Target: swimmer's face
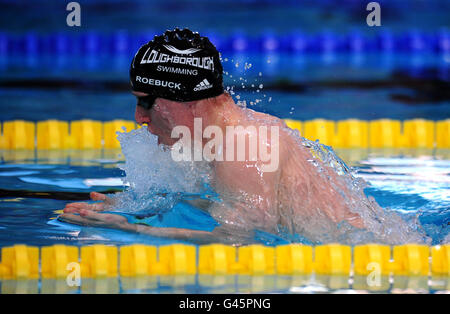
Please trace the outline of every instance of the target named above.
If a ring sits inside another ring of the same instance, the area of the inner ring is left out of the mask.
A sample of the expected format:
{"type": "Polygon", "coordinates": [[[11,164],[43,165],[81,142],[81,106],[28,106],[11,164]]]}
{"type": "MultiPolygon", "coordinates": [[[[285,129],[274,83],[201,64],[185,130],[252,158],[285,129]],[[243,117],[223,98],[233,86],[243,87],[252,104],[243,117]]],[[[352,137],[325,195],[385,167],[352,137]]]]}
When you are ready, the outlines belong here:
{"type": "MultiPolygon", "coordinates": [[[[177,102],[161,98],[157,98],[152,108],[146,109],[140,106],[136,106],[135,117],[137,123],[141,125],[144,124],[148,124],[148,128],[151,133],[158,136],[158,142],[168,145],[173,145],[179,138],[171,138],[172,129],[176,126],[183,125],[193,129],[193,116],[190,103],[177,102]]],[[[136,92],[132,92],[135,96],[140,97],[146,96],[146,94],[136,92]]]]}

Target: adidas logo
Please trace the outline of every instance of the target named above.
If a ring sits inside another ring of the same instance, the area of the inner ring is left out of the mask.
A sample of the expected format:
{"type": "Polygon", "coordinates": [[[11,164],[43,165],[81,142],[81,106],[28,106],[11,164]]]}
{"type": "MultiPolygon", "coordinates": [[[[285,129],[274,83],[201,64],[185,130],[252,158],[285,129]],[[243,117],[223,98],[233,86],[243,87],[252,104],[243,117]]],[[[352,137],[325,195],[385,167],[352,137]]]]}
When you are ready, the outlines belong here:
{"type": "Polygon", "coordinates": [[[199,91],[211,88],[213,87],[213,85],[209,83],[207,79],[205,79],[198,84],[196,86],[194,89],[194,91],[199,91]]]}

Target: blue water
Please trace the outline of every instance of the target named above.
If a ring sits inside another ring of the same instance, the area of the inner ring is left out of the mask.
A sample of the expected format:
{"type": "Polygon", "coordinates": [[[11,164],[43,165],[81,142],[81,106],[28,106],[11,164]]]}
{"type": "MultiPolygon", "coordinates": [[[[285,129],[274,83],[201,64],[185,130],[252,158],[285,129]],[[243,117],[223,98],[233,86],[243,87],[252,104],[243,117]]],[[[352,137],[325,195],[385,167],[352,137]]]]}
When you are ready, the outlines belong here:
{"type": "MultiPolygon", "coordinates": [[[[251,108],[281,117],[302,120],[321,118],[335,120],[353,118],[369,120],[384,118],[403,119],[423,118],[434,120],[450,118],[450,98],[448,94],[450,77],[450,58],[438,55],[423,55],[413,56],[402,54],[357,56],[345,54],[328,56],[281,54],[270,55],[249,53],[244,55],[224,54],[225,83],[226,87],[233,88],[234,92],[251,108]],[[252,64],[248,70],[245,64],[252,64]]],[[[104,121],[115,119],[134,120],[135,97],[129,92],[128,79],[128,70],[130,59],[124,56],[96,58],[91,66],[85,58],[65,58],[65,63],[55,67],[51,57],[41,57],[27,64],[27,57],[4,60],[3,68],[0,57],[0,101],[1,121],[20,119],[35,121],[50,119],[74,120],[87,118],[104,121]]]]}
{"type": "MultiPolygon", "coordinates": [[[[405,120],[415,118],[438,120],[450,118],[450,98],[448,94],[449,62],[448,56],[436,54],[324,54],[263,54],[259,53],[233,54],[224,53],[225,86],[233,89],[235,100],[245,100],[248,107],[280,117],[302,120],[321,118],[333,120],[356,118],[368,120],[386,118],[405,120]]],[[[0,168],[0,189],[6,190],[0,199],[0,233],[0,246],[23,242],[36,245],[63,243],[80,245],[105,242],[119,244],[140,242],[159,244],[174,241],[109,230],[77,227],[60,222],[55,219],[66,203],[74,200],[72,193],[54,196],[56,192],[83,193],[85,200],[90,191],[112,192],[124,189],[119,178],[124,175],[116,166],[120,162],[112,151],[72,152],[27,152],[11,151],[3,153],[0,168]],[[45,193],[40,198],[32,197],[29,191],[45,193]]],[[[56,59],[46,56],[34,57],[29,55],[6,59],[0,58],[0,71],[3,75],[0,81],[0,120],[22,119],[36,121],[49,119],[74,120],[87,118],[104,121],[115,119],[134,120],[135,97],[130,94],[127,81],[129,60],[127,56],[60,57],[56,59]]],[[[433,240],[433,244],[441,243],[448,233],[450,198],[449,159],[448,152],[418,151],[411,156],[402,152],[389,153],[386,160],[373,158],[378,155],[372,151],[356,151],[361,156],[353,159],[351,150],[342,152],[344,160],[373,185],[365,191],[372,196],[382,205],[409,217],[418,214],[426,232],[433,240]]],[[[152,217],[148,223],[157,226],[185,227],[207,230],[215,225],[211,217],[181,202],[173,210],[162,217],[152,217]]],[[[265,234],[258,234],[258,241],[270,245],[284,243],[282,239],[265,234]]]]}
{"type": "MultiPolygon", "coordinates": [[[[175,20],[179,27],[190,27],[194,29],[213,29],[222,33],[238,30],[245,30],[252,34],[269,29],[276,32],[284,32],[299,28],[309,32],[317,32],[326,27],[340,33],[355,28],[368,32],[375,32],[374,28],[367,27],[365,20],[368,13],[365,8],[368,2],[352,1],[306,0],[302,1],[290,0],[200,0],[196,1],[156,0],[151,1],[141,0],[91,0],[80,2],[82,9],[82,30],[91,29],[106,31],[124,29],[134,32],[172,28],[175,20]]],[[[80,30],[68,28],[65,23],[66,3],[43,0],[38,3],[25,0],[1,0],[4,9],[0,13],[0,29],[9,29],[15,32],[32,29],[36,32],[53,32],[58,31],[75,32],[80,30]]],[[[378,0],[382,9],[382,25],[397,30],[408,30],[416,28],[435,29],[449,24],[448,15],[449,3],[445,0],[422,1],[418,0],[378,0]]]]}
{"type": "MultiPolygon", "coordinates": [[[[82,3],[82,29],[68,28],[64,22],[65,3],[0,0],[3,8],[0,13],[0,122],[15,119],[37,121],[49,119],[74,120],[87,118],[104,121],[115,119],[133,120],[135,101],[128,88],[128,69],[133,53],[119,51],[122,35],[142,41],[167,28],[188,26],[203,33],[216,34],[210,39],[242,37],[249,45],[268,36],[283,44],[295,30],[307,38],[324,38],[326,34],[335,43],[353,34],[374,38],[386,30],[399,38],[401,46],[398,52],[373,53],[365,50],[354,53],[256,53],[254,47],[242,53],[233,53],[229,42],[216,44],[223,49],[225,85],[235,90],[234,100],[245,100],[250,108],[284,118],[303,120],[318,118],[334,120],[353,118],[369,120],[387,118],[403,120],[417,118],[440,120],[450,118],[450,55],[428,51],[437,44],[426,39],[426,48],[408,52],[413,37],[436,33],[443,27],[449,27],[448,1],[381,0],[383,28],[368,28],[365,23],[366,12],[360,1],[253,1],[173,1],[161,0],[107,1],[95,0],[82,3]],[[62,40],[62,53],[44,51],[53,35],[62,40]],[[115,47],[105,47],[98,37],[109,39],[115,47]],[[94,40],[92,49],[85,48],[90,39],[94,40]]],[[[122,162],[114,151],[48,152],[0,151],[0,247],[21,243],[39,246],[55,244],[85,245],[99,243],[117,244],[143,243],[155,245],[183,242],[107,229],[82,227],[61,222],[56,219],[67,202],[85,200],[91,190],[110,193],[124,189],[119,178],[125,175],[116,167],[122,162]]],[[[380,205],[410,220],[417,216],[426,234],[437,244],[448,241],[450,217],[450,150],[365,150],[353,149],[336,151],[359,175],[371,184],[366,193],[373,196],[380,205]]],[[[81,289],[68,289],[66,284],[51,280],[33,281],[0,281],[0,292],[6,293],[11,291],[53,293],[56,286],[66,292],[175,292],[179,293],[236,292],[323,292],[349,288],[348,278],[308,277],[256,277],[232,276],[221,278],[202,278],[196,277],[84,280],[81,289]]],[[[155,226],[210,230],[217,224],[209,215],[183,202],[162,216],[147,218],[146,223],[155,226]]],[[[269,245],[286,243],[282,238],[257,232],[256,241],[269,245]]],[[[407,289],[408,279],[396,278],[393,285],[384,290],[407,289]]],[[[427,278],[411,282],[414,290],[429,291],[427,278]]],[[[139,42],[133,40],[125,50],[135,50],[139,42]]],[[[133,223],[136,217],[127,216],[133,223]]]]}
{"type": "MultiPolygon", "coordinates": [[[[58,244],[84,245],[98,243],[120,244],[141,243],[157,245],[177,242],[186,243],[162,238],[140,235],[109,229],[82,227],[60,222],[56,218],[67,202],[86,198],[89,191],[112,192],[124,189],[120,179],[125,174],[116,167],[123,161],[114,156],[115,152],[96,151],[84,157],[68,153],[65,160],[52,157],[40,158],[30,151],[28,156],[15,156],[16,160],[6,160],[12,156],[3,152],[0,168],[0,247],[20,243],[40,246],[58,244]]],[[[429,151],[389,152],[354,149],[338,152],[353,168],[357,175],[368,181],[371,185],[366,192],[374,197],[381,206],[410,218],[417,215],[427,235],[433,239],[433,244],[441,244],[450,232],[450,166],[448,151],[437,152],[429,151]]],[[[212,230],[216,223],[209,215],[185,203],[180,203],[161,217],[155,216],[144,221],[152,226],[190,228],[200,230],[212,230]]],[[[286,243],[283,239],[272,235],[260,233],[255,236],[257,241],[263,244],[274,245],[286,243]]],[[[136,218],[128,216],[130,222],[137,222],[136,218]]]]}
{"type": "MultiPolygon", "coordinates": [[[[175,26],[188,27],[211,36],[220,49],[224,59],[225,85],[234,88],[236,100],[245,100],[250,108],[280,117],[304,120],[318,118],[334,120],[353,118],[369,120],[387,118],[403,120],[417,118],[436,120],[450,118],[450,57],[437,44],[435,35],[443,28],[450,27],[448,15],[449,2],[445,0],[428,1],[414,0],[381,0],[383,28],[367,27],[365,5],[362,1],[222,0],[176,1],[172,0],[82,1],[82,28],[69,28],[65,23],[65,3],[52,1],[0,0],[0,122],[15,119],[37,121],[49,119],[74,120],[87,118],[104,121],[115,119],[133,120],[135,101],[128,88],[128,67],[137,46],[152,38],[154,34],[175,26]],[[343,47],[343,42],[356,44],[356,53],[321,53],[318,47],[305,49],[312,53],[285,53],[286,40],[295,32],[302,40],[319,39],[308,44],[321,46],[320,40],[329,40],[342,51],[353,51],[351,47],[343,47]],[[377,54],[367,48],[368,40],[387,33],[393,36],[397,47],[377,54]],[[278,53],[260,53],[263,41],[272,39],[282,48],[275,48],[278,53]],[[248,46],[244,53],[234,53],[230,39],[243,39],[248,46]],[[412,49],[414,39],[424,40],[425,47],[412,49]],[[358,39],[362,39],[363,49],[358,52],[358,39]],[[252,66],[245,70],[246,63],[252,66]]],[[[91,190],[110,193],[124,189],[119,178],[125,175],[116,167],[122,162],[114,151],[49,152],[0,151],[0,247],[21,243],[39,246],[55,244],[85,245],[99,243],[117,244],[143,243],[157,245],[181,242],[162,238],[138,235],[110,229],[80,227],[56,220],[67,202],[85,200],[91,190]]],[[[434,245],[448,240],[450,217],[450,150],[351,150],[336,151],[363,178],[371,184],[366,193],[373,196],[381,206],[399,213],[408,220],[416,216],[434,245]]],[[[278,276],[174,277],[83,279],[81,288],[69,289],[65,283],[52,280],[0,281],[0,292],[45,293],[66,292],[72,293],[161,292],[191,293],[306,292],[344,291],[350,287],[348,279],[315,275],[314,281],[308,276],[290,277],[278,276]]],[[[156,226],[210,230],[217,224],[209,215],[183,202],[162,216],[147,218],[146,223],[156,226]]],[[[392,285],[386,284],[384,291],[403,291],[411,286],[413,291],[448,290],[446,282],[430,289],[427,278],[410,279],[397,277],[392,285]]],[[[257,232],[256,241],[270,245],[285,243],[279,237],[257,232]]],[[[354,278],[352,289],[358,289],[358,279],[354,278]]],[[[131,222],[137,218],[127,216],[131,222]]]]}

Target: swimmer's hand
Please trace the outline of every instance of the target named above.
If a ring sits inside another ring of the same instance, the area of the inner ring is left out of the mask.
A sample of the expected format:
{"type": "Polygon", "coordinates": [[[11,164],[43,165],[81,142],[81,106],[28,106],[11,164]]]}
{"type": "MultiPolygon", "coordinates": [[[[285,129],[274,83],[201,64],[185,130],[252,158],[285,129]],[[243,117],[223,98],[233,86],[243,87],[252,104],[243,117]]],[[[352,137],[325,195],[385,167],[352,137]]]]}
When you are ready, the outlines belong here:
{"type": "Polygon", "coordinates": [[[82,208],[72,208],[68,211],[64,210],[64,213],[59,216],[58,219],[64,222],[85,226],[99,227],[117,229],[128,231],[134,231],[135,227],[127,221],[125,217],[115,214],[99,213],[95,211],[82,208]]]}
{"type": "Polygon", "coordinates": [[[81,202],[67,203],[64,209],[64,213],[77,213],[79,209],[80,210],[82,209],[94,211],[101,211],[105,210],[105,205],[109,205],[112,203],[112,199],[108,197],[104,194],[96,192],[91,192],[90,195],[91,200],[96,201],[101,201],[103,202],[90,204],[85,202],[81,202]]]}
{"type": "Polygon", "coordinates": [[[201,243],[208,242],[215,238],[211,237],[212,233],[208,232],[184,229],[172,228],[165,228],[153,227],[137,224],[130,224],[125,217],[115,214],[98,213],[96,211],[84,209],[71,209],[71,213],[64,213],[59,216],[58,219],[64,222],[70,223],[83,226],[98,227],[115,229],[161,237],[165,237],[177,239],[200,241],[201,243]]]}
{"type": "Polygon", "coordinates": [[[195,242],[199,244],[214,243],[234,244],[238,243],[231,232],[222,227],[216,227],[212,232],[177,228],[173,228],[153,227],[145,225],[129,223],[125,217],[115,214],[100,213],[92,210],[84,209],[77,209],[73,208],[70,213],[63,213],[57,218],[61,221],[78,225],[96,227],[116,229],[131,232],[150,235],[157,237],[162,237],[195,242]]]}

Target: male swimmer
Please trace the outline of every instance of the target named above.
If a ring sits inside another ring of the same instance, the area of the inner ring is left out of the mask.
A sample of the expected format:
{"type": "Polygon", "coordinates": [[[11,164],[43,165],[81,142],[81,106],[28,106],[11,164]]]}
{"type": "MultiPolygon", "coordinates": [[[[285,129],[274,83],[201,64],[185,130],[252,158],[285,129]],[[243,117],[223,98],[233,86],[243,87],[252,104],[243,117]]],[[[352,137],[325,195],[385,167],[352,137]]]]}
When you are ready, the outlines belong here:
{"type": "MultiPolygon", "coordinates": [[[[255,230],[278,234],[297,234],[313,243],[340,242],[349,242],[349,234],[353,234],[356,242],[369,240],[363,235],[372,234],[371,240],[388,243],[395,242],[417,241],[420,237],[396,216],[388,216],[397,227],[386,229],[383,211],[375,201],[367,197],[341,165],[334,163],[319,154],[328,154],[327,148],[314,149],[314,144],[287,127],[283,121],[275,117],[238,106],[223,88],[222,67],[218,51],[209,39],[187,29],[175,29],[158,36],[140,48],[131,63],[130,78],[133,93],[137,99],[135,118],[138,124],[148,124],[148,130],[158,137],[158,143],[172,147],[180,139],[171,137],[174,127],[185,126],[194,134],[194,119],[200,119],[202,131],[211,126],[218,127],[225,135],[229,127],[238,127],[249,138],[262,136],[260,127],[267,127],[268,133],[262,142],[270,152],[278,152],[271,157],[277,158],[274,169],[264,171],[264,166],[269,162],[256,153],[257,158],[231,161],[217,159],[210,161],[212,172],[211,185],[221,198],[220,202],[191,201],[195,206],[208,212],[220,224],[210,232],[186,229],[153,227],[143,224],[129,223],[125,216],[101,212],[114,201],[101,193],[91,192],[91,198],[98,203],[68,203],[59,217],[62,221],[82,225],[112,228],[156,236],[206,243],[210,242],[235,243],[247,238],[250,243],[255,230]],[[273,136],[271,127],[277,127],[277,137],[273,136]]],[[[234,141],[225,140],[221,148],[223,155],[237,148],[234,141]]],[[[246,141],[245,153],[249,153],[256,148],[246,141]]],[[[201,137],[201,145],[207,145],[207,139],[201,137]]]]}

